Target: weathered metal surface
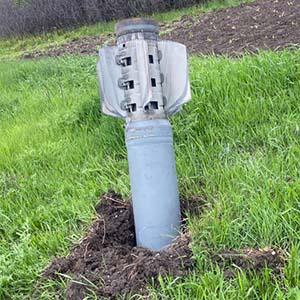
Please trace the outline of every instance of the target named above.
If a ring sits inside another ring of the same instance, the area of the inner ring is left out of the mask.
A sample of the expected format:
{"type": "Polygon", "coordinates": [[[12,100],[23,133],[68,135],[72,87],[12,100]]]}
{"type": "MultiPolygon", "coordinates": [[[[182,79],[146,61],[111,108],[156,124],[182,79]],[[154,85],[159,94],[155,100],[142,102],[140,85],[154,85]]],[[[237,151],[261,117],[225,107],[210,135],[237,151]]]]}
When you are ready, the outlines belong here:
{"type": "Polygon", "coordinates": [[[133,205],[137,244],[152,250],[160,250],[171,244],[174,238],[179,234],[180,228],[180,211],[176,172],[175,157],[173,147],[172,129],[168,120],[164,119],[160,120],[133,121],[126,125],[126,140],[133,205]]]}
{"type": "Polygon", "coordinates": [[[176,42],[166,41],[158,41],[158,26],[152,21],[145,21],[144,25],[139,18],[132,21],[124,21],[117,25],[117,46],[104,48],[99,51],[100,58],[97,69],[99,74],[102,100],[102,111],[106,114],[117,117],[128,118],[129,120],[163,118],[170,116],[178,112],[183,104],[189,101],[191,97],[188,73],[187,51],[185,46],[176,42]]]}

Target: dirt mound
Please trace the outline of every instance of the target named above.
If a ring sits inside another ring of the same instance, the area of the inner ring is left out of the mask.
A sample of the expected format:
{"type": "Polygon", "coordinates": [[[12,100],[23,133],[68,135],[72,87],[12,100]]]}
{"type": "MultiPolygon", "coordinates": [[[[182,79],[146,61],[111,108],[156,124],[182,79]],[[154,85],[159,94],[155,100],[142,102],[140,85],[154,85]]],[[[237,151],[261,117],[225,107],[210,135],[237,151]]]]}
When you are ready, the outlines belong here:
{"type": "MultiPolygon", "coordinates": [[[[259,0],[252,3],[199,15],[191,17],[185,16],[181,20],[170,23],[161,24],[162,39],[168,39],[180,42],[184,44],[188,47],[190,53],[198,54],[224,54],[232,56],[240,55],[246,52],[254,52],[267,49],[278,50],[300,44],[300,1],[296,0],[259,0]]],[[[99,48],[106,44],[114,44],[114,35],[110,33],[94,37],[83,37],[69,42],[59,46],[53,46],[46,50],[23,54],[23,58],[33,58],[50,56],[55,57],[65,55],[96,55],[99,48]]]]}
{"type": "MultiPolygon", "coordinates": [[[[92,292],[102,299],[106,297],[112,299],[121,294],[123,295],[133,293],[146,294],[146,283],[155,282],[159,275],[172,275],[176,277],[187,275],[194,264],[190,245],[191,241],[189,234],[184,232],[166,251],[154,252],[142,248],[136,247],[133,214],[130,202],[123,201],[119,195],[111,192],[102,197],[96,209],[99,216],[93,224],[86,236],[71,251],[67,257],[54,259],[44,272],[44,277],[51,279],[56,279],[60,277],[70,276],[72,279],[67,289],[67,299],[83,299],[88,294],[92,292]]],[[[267,266],[276,270],[282,267],[283,261],[279,251],[275,251],[271,249],[263,250],[254,250],[248,249],[239,251],[229,251],[211,255],[212,261],[218,263],[225,271],[225,276],[229,277],[234,275],[237,266],[243,269],[258,271],[267,266]]],[[[199,214],[205,205],[205,200],[201,197],[193,197],[182,201],[183,216],[199,214]]]]}
{"type": "Polygon", "coordinates": [[[300,44],[300,0],[259,0],[249,4],[244,4],[237,7],[225,9],[195,17],[185,17],[176,25],[172,29],[165,37],[182,43],[186,45],[191,53],[239,55],[246,52],[254,52],[263,49],[279,50],[288,47],[300,44]]]}
{"type": "Polygon", "coordinates": [[[134,223],[132,209],[130,203],[123,201],[119,195],[112,193],[104,195],[96,209],[100,217],[95,221],[86,237],[73,249],[68,257],[55,259],[45,271],[44,276],[51,278],[55,278],[61,274],[71,274],[73,279],[67,290],[67,299],[83,299],[85,294],[92,290],[100,297],[105,297],[112,298],[119,294],[126,294],[133,291],[143,293],[147,282],[153,278],[157,278],[159,274],[164,275],[169,274],[175,276],[184,276],[193,265],[191,248],[189,247],[190,241],[188,234],[182,234],[171,247],[161,252],[153,252],[143,248],[135,247],[134,223]]]}

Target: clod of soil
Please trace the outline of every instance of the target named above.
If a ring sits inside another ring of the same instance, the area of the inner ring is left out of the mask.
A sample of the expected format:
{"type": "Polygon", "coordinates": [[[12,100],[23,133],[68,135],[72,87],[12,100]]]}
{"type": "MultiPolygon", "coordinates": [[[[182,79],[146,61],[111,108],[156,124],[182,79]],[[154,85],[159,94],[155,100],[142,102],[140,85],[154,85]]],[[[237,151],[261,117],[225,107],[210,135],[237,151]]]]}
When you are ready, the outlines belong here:
{"type": "MultiPolygon", "coordinates": [[[[124,295],[132,293],[145,294],[147,283],[151,282],[155,283],[159,275],[171,275],[175,277],[179,277],[187,275],[194,265],[190,244],[191,238],[187,232],[181,234],[168,249],[160,252],[155,252],[142,248],[136,247],[134,228],[133,212],[130,202],[125,201],[117,194],[111,192],[102,196],[96,210],[99,216],[92,225],[87,234],[71,251],[67,257],[54,259],[44,272],[44,278],[55,279],[69,275],[72,279],[66,291],[66,299],[84,299],[88,293],[93,292],[101,299],[106,298],[113,299],[120,295],[124,295]]],[[[232,277],[235,273],[233,265],[241,269],[259,271],[265,267],[277,270],[281,268],[284,262],[281,252],[270,249],[259,250],[246,249],[238,251],[233,250],[211,255],[211,259],[223,269],[226,277],[232,277]]],[[[205,205],[205,199],[201,197],[191,197],[190,199],[180,201],[184,219],[187,215],[192,216],[200,213],[205,205]]]]}
{"type": "MultiPolygon", "coordinates": [[[[247,52],[255,52],[259,50],[279,50],[290,47],[299,47],[300,43],[300,0],[258,0],[249,4],[245,4],[235,7],[211,12],[194,16],[186,16],[181,18],[181,20],[162,24],[161,33],[162,38],[177,41],[186,45],[190,53],[199,54],[225,54],[231,56],[237,56],[247,52]]],[[[96,55],[99,48],[106,44],[114,44],[114,34],[105,34],[97,37],[83,37],[58,46],[53,46],[44,51],[39,51],[25,54],[22,58],[32,58],[50,56],[54,57],[64,55],[96,55]]]]}
{"type": "Polygon", "coordinates": [[[251,271],[259,271],[266,267],[272,270],[274,274],[281,274],[284,266],[285,259],[282,250],[269,248],[259,249],[245,248],[247,249],[235,250],[226,250],[212,256],[213,261],[218,264],[220,268],[224,270],[224,274],[226,278],[231,278],[235,276],[236,270],[251,271]]]}

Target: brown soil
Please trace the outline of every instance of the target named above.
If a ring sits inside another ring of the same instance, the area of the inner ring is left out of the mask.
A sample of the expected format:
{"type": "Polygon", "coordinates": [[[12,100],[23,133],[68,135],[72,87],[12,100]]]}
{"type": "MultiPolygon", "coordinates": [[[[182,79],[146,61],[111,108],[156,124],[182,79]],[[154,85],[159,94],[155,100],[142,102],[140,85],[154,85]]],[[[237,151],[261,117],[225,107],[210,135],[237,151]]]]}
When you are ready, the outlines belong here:
{"type": "Polygon", "coordinates": [[[98,206],[96,207],[99,217],[92,225],[86,237],[73,249],[68,257],[55,259],[45,271],[44,275],[49,278],[54,278],[62,274],[71,274],[73,279],[77,282],[71,282],[67,290],[67,299],[83,299],[85,294],[91,289],[99,296],[112,298],[119,294],[126,294],[132,291],[143,293],[145,290],[145,284],[153,278],[157,278],[159,274],[163,275],[170,274],[174,276],[181,276],[186,274],[193,264],[191,248],[189,247],[190,241],[188,234],[182,234],[171,247],[161,252],[153,252],[144,248],[135,247],[134,223],[132,209],[130,203],[122,200],[120,196],[114,193],[110,193],[103,196],[98,206]]]}
{"type": "Polygon", "coordinates": [[[107,34],[103,35],[96,36],[89,36],[78,38],[64,44],[56,46],[52,46],[47,49],[33,52],[25,53],[23,56],[24,59],[28,59],[46,57],[56,57],[70,55],[92,55],[96,56],[98,52],[99,48],[107,44],[113,44],[114,38],[114,34],[107,34]]]}
{"type": "MultiPolygon", "coordinates": [[[[106,297],[112,299],[121,294],[123,295],[133,293],[145,294],[147,282],[155,283],[159,275],[171,275],[175,277],[180,277],[188,274],[194,264],[190,245],[191,241],[189,234],[185,231],[166,251],[155,252],[135,246],[134,225],[132,209],[130,203],[122,200],[120,196],[112,192],[102,197],[96,209],[99,216],[92,225],[87,234],[71,251],[67,257],[54,259],[44,272],[44,277],[51,279],[63,278],[67,275],[72,278],[68,286],[66,294],[66,299],[83,299],[88,293],[93,292],[100,298],[106,297]]],[[[281,268],[283,263],[282,257],[279,252],[269,249],[267,250],[254,250],[230,251],[211,256],[212,260],[218,263],[229,275],[233,276],[232,265],[249,270],[259,270],[266,266],[275,269],[281,268]]],[[[184,216],[189,215],[199,214],[203,208],[205,203],[204,199],[200,197],[193,197],[188,200],[182,200],[182,209],[184,216]]]]}
{"type": "Polygon", "coordinates": [[[250,271],[254,271],[261,270],[266,267],[272,270],[274,274],[282,275],[283,268],[285,259],[283,253],[279,248],[275,250],[271,248],[257,249],[245,248],[247,249],[235,250],[226,250],[212,256],[213,261],[218,264],[220,268],[224,270],[224,274],[226,278],[230,278],[234,277],[237,270],[250,271]]]}
{"type": "MultiPolygon", "coordinates": [[[[239,5],[241,6],[216,11],[191,17],[187,16],[182,17],[181,20],[170,23],[161,24],[162,38],[177,41],[186,45],[191,53],[198,54],[224,54],[232,56],[240,55],[246,52],[255,52],[259,50],[278,50],[289,47],[297,47],[300,43],[300,0],[258,0],[252,3],[239,5]]],[[[59,46],[54,46],[44,51],[40,51],[24,54],[23,58],[33,58],[49,56],[55,57],[65,55],[96,55],[99,48],[106,44],[114,44],[114,34],[106,34],[95,37],[83,37],[69,42],[59,46]]]]}
{"type": "Polygon", "coordinates": [[[239,55],[248,52],[255,52],[258,50],[278,50],[300,44],[300,0],[259,0],[249,4],[243,4],[237,7],[225,9],[205,14],[194,18],[186,17],[165,37],[185,44],[191,53],[239,55]]]}

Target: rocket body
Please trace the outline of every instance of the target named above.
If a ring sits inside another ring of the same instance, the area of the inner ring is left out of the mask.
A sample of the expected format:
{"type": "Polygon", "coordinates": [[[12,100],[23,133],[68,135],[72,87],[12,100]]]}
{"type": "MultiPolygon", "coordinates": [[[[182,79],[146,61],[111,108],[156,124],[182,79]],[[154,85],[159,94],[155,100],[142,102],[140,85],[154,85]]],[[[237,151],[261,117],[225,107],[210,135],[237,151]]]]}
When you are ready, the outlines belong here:
{"type": "Polygon", "coordinates": [[[126,129],[126,139],[133,206],[137,245],[154,250],[160,250],[171,244],[173,239],[179,234],[180,228],[180,210],[177,181],[175,158],[173,147],[172,129],[168,120],[164,119],[155,119],[157,120],[133,121],[127,124],[126,129]]]}
{"type": "Polygon", "coordinates": [[[187,54],[186,47],[181,44],[169,41],[162,41],[158,40],[159,26],[155,21],[140,19],[133,19],[119,22],[116,27],[117,41],[115,46],[102,48],[99,53],[100,57],[97,68],[99,76],[101,97],[101,105],[103,113],[126,120],[126,132],[125,132],[135,225],[137,245],[146,248],[157,251],[164,249],[179,235],[181,218],[175,159],[173,143],[172,128],[167,118],[180,110],[182,105],[191,99],[188,75],[187,54]]]}

